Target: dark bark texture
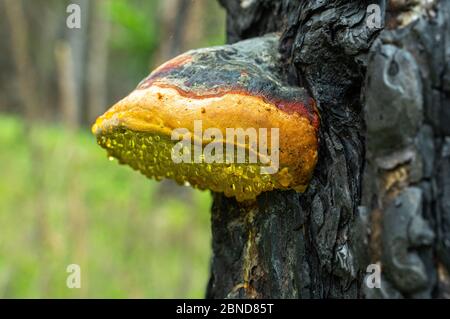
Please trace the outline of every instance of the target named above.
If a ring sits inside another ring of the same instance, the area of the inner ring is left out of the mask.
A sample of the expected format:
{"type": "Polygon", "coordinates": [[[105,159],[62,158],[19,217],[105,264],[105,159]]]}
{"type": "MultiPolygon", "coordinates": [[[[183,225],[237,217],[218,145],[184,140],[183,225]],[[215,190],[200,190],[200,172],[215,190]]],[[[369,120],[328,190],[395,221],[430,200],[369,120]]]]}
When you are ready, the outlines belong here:
{"type": "Polygon", "coordinates": [[[319,161],[313,178],[306,193],[276,191],[260,195],[255,203],[244,204],[215,193],[212,214],[213,253],[207,298],[411,298],[450,297],[448,273],[450,264],[450,1],[403,1],[293,0],[219,0],[228,12],[227,25],[229,43],[273,32],[282,33],[279,49],[284,59],[286,76],[292,85],[306,87],[318,103],[321,119],[319,161]],[[367,267],[370,263],[381,266],[381,289],[366,286],[367,267]],[[367,9],[372,4],[377,4],[381,10],[383,26],[379,29],[367,23],[372,12],[367,9]]]}

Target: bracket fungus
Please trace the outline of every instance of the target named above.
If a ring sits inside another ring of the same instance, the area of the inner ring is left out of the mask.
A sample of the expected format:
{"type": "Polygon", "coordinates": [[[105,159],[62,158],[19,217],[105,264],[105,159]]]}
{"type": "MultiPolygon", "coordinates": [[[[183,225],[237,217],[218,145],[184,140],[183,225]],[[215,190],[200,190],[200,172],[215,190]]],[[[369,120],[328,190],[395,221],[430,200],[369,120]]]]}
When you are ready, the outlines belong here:
{"type": "Polygon", "coordinates": [[[269,35],[233,44],[189,51],[167,62],[156,69],[129,95],[110,108],[107,112],[98,118],[92,128],[99,145],[106,149],[109,155],[152,178],[159,180],[163,178],[173,179],[179,183],[223,193],[240,201],[251,200],[261,193],[275,189],[293,189],[302,193],[308,185],[317,161],[319,116],[314,101],[304,88],[287,86],[283,80],[280,56],[278,52],[278,35],[269,35]],[[184,160],[174,157],[178,151],[184,160]]]}

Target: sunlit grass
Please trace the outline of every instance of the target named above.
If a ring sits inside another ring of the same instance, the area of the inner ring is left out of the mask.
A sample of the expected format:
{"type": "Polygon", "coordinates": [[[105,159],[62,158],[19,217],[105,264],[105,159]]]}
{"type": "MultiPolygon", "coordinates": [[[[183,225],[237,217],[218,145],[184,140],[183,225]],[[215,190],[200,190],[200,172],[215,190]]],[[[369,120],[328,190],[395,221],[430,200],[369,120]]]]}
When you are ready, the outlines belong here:
{"type": "Polygon", "coordinates": [[[169,194],[161,189],[160,184],[149,180],[138,173],[107,159],[104,151],[96,145],[94,137],[88,131],[70,132],[58,126],[36,125],[27,133],[21,120],[0,115],[0,297],[36,298],[41,297],[69,298],[74,297],[116,297],[135,298],[203,297],[208,277],[210,245],[209,209],[211,201],[209,192],[201,192],[175,186],[169,187],[169,194]],[[66,285],[66,266],[72,263],[80,264],[82,273],[82,289],[68,289],[66,285]]]}

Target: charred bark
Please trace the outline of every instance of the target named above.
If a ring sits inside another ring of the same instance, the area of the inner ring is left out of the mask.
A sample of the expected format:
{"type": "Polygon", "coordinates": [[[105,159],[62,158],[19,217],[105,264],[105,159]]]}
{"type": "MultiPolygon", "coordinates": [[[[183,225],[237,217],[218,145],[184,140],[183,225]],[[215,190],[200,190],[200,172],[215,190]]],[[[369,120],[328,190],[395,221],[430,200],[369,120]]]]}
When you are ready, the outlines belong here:
{"type": "Polygon", "coordinates": [[[437,297],[448,296],[448,271],[450,267],[450,81],[450,45],[449,38],[450,4],[445,1],[437,1],[423,5],[421,1],[411,1],[410,6],[398,6],[399,1],[346,1],[342,0],[314,1],[285,0],[281,1],[256,0],[252,1],[220,0],[228,12],[227,26],[229,43],[271,32],[282,32],[279,49],[284,58],[286,76],[292,85],[305,86],[318,103],[321,119],[319,161],[312,181],[306,193],[276,191],[260,195],[254,204],[244,204],[215,193],[212,211],[213,254],[207,298],[350,298],[437,297]],[[382,288],[369,289],[364,282],[367,265],[372,263],[381,265],[382,288]],[[367,23],[372,12],[367,9],[372,3],[377,5],[387,26],[383,30],[367,23]]]}

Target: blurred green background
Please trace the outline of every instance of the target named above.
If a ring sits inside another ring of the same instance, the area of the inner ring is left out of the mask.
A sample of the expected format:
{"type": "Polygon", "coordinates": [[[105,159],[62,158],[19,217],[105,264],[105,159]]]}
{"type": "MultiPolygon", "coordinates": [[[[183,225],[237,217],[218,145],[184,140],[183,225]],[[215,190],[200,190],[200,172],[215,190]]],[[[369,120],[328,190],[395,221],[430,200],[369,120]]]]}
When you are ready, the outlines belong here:
{"type": "Polygon", "coordinates": [[[197,191],[166,181],[159,183],[149,180],[129,168],[108,160],[90,132],[90,124],[109,106],[126,95],[154,68],[166,60],[188,49],[225,43],[225,17],[222,8],[214,0],[0,0],[0,133],[0,298],[180,298],[203,297],[208,278],[211,245],[209,211],[212,201],[209,193],[197,191]],[[71,2],[81,6],[82,29],[66,28],[66,8],[71,2]],[[66,266],[74,263],[81,266],[81,289],[68,289],[66,266]]]}

